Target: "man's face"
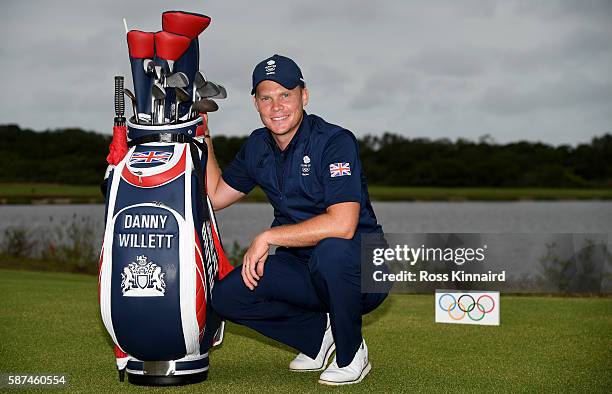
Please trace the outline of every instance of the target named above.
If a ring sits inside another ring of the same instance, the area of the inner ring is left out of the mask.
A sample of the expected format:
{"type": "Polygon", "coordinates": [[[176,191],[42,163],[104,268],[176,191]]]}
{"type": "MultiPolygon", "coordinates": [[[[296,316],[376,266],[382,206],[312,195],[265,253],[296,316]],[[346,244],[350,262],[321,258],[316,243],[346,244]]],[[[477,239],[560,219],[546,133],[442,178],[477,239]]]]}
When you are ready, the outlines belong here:
{"type": "Polygon", "coordinates": [[[297,130],[303,117],[303,107],[307,105],[308,101],[308,92],[306,88],[298,86],[293,89],[288,89],[281,85],[273,81],[265,80],[258,84],[254,98],[254,102],[263,124],[276,136],[289,135],[297,130]]]}

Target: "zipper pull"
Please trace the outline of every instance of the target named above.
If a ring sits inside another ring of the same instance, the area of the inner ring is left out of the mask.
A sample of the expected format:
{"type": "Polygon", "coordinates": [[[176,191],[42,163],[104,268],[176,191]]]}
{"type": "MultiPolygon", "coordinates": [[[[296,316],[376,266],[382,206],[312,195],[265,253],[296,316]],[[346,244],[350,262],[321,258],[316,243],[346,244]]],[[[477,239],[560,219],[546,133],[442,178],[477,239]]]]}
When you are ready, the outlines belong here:
{"type": "Polygon", "coordinates": [[[136,171],[135,174],[138,175],[139,183],[142,184],[142,171],[136,171]]]}

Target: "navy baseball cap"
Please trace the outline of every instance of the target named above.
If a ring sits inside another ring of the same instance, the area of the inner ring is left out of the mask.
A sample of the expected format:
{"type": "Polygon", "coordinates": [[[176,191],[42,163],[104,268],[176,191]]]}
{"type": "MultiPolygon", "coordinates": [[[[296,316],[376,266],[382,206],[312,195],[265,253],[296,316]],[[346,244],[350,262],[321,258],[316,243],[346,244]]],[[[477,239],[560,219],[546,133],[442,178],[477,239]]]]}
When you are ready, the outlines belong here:
{"type": "Polygon", "coordinates": [[[259,83],[265,80],[270,80],[278,83],[288,89],[292,89],[299,85],[303,87],[305,86],[302,73],[298,65],[291,59],[287,57],[276,54],[259,63],[254,69],[252,77],[252,88],[251,95],[255,94],[256,88],[259,83]]]}

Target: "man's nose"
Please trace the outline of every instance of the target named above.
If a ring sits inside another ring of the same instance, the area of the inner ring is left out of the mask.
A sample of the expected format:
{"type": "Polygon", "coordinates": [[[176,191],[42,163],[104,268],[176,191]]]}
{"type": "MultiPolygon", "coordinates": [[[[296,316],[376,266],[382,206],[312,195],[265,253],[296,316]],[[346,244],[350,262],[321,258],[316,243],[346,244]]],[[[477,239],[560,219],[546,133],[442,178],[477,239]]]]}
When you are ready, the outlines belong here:
{"type": "Polygon", "coordinates": [[[272,110],[276,112],[282,110],[283,108],[283,106],[280,100],[273,100],[272,105],[272,110]]]}

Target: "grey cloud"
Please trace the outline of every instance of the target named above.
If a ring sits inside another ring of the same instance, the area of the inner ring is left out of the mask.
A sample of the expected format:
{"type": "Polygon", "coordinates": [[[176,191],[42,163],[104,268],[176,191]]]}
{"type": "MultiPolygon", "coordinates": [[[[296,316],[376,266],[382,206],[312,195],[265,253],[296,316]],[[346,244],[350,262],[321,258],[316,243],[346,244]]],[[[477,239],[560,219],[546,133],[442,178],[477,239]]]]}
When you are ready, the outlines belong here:
{"type": "Polygon", "coordinates": [[[541,111],[557,109],[568,109],[604,107],[612,108],[612,82],[608,81],[603,83],[587,79],[582,76],[566,76],[553,82],[538,84],[527,89],[522,89],[509,86],[498,86],[487,89],[481,98],[477,101],[477,105],[487,111],[498,115],[509,116],[541,111]]]}
{"type": "Polygon", "coordinates": [[[326,2],[324,6],[316,2],[299,2],[291,8],[289,15],[290,20],[294,21],[301,24],[328,22],[336,24],[353,24],[357,23],[370,25],[380,20],[385,14],[385,7],[388,3],[377,1],[366,1],[362,0],[358,1],[350,0],[336,0],[326,2]]]}
{"type": "Polygon", "coordinates": [[[554,20],[564,19],[565,20],[574,20],[577,18],[591,22],[608,23],[612,17],[612,3],[608,0],[585,0],[581,1],[569,0],[545,1],[517,0],[512,3],[515,10],[520,14],[527,16],[536,16],[554,20]]]}
{"type": "Polygon", "coordinates": [[[468,47],[447,49],[439,48],[428,48],[415,54],[410,56],[405,65],[426,75],[437,75],[455,77],[469,77],[482,74],[486,69],[485,65],[487,60],[484,58],[487,52],[484,48],[480,49],[467,46],[468,47]]]}
{"type": "Polygon", "coordinates": [[[348,92],[351,85],[358,83],[349,74],[342,70],[340,65],[333,66],[328,64],[316,63],[312,65],[303,66],[303,72],[306,83],[308,87],[312,84],[321,90],[325,94],[343,94],[348,92]]]}
{"type": "Polygon", "coordinates": [[[566,34],[560,35],[554,43],[526,49],[498,50],[495,58],[499,67],[511,73],[519,73],[545,71],[558,72],[590,64],[604,68],[612,68],[612,33],[584,27],[573,30],[566,34]]]}
{"type": "Polygon", "coordinates": [[[4,99],[0,108],[0,123],[13,122],[35,129],[77,126],[109,133],[112,123],[113,75],[125,74],[128,87],[131,81],[122,17],[126,17],[130,27],[152,32],[160,28],[161,12],[170,8],[209,14],[214,21],[200,39],[202,67],[208,77],[228,87],[229,99],[218,102],[222,109],[210,117],[216,131],[228,134],[245,134],[260,124],[249,95],[251,71],[256,62],[276,52],[287,54],[300,63],[312,93],[309,109],[355,130],[429,133],[452,138],[507,131],[507,139],[545,139],[551,142],[577,142],[590,132],[609,129],[611,100],[608,93],[612,84],[612,47],[611,1],[515,1],[443,0],[434,2],[286,0],[234,1],[210,0],[206,2],[152,0],[136,2],[113,0],[98,2],[71,0],[38,1],[4,0],[0,22],[0,51],[3,67],[0,83],[7,91],[20,90],[28,92],[21,101],[4,99]],[[575,119],[590,119],[587,126],[576,125],[575,119]],[[519,135],[509,130],[524,130],[519,135]]]}
{"type": "Polygon", "coordinates": [[[361,80],[360,88],[350,101],[350,107],[357,110],[373,109],[383,106],[387,106],[391,103],[395,102],[398,96],[405,97],[418,94],[421,90],[421,81],[417,75],[401,67],[385,67],[378,71],[370,73],[361,80]]]}

